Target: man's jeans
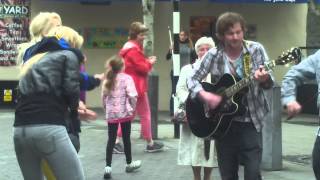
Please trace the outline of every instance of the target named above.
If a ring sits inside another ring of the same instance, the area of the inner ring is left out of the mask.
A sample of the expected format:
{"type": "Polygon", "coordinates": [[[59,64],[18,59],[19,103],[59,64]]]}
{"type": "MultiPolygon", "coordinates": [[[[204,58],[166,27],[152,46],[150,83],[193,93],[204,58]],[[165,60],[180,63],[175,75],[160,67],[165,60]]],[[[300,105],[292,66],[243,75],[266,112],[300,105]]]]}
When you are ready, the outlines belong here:
{"type": "Polygon", "coordinates": [[[215,141],[217,150],[218,164],[222,180],[239,180],[238,174],[239,164],[241,163],[244,167],[244,180],[261,180],[260,166],[262,155],[262,136],[261,132],[257,132],[253,124],[254,123],[238,122],[234,121],[229,129],[228,133],[224,137],[219,140],[215,141]]]}
{"type": "Polygon", "coordinates": [[[320,180],[320,137],[317,135],[314,145],[312,155],[313,170],[316,178],[318,180],[320,180]]]}

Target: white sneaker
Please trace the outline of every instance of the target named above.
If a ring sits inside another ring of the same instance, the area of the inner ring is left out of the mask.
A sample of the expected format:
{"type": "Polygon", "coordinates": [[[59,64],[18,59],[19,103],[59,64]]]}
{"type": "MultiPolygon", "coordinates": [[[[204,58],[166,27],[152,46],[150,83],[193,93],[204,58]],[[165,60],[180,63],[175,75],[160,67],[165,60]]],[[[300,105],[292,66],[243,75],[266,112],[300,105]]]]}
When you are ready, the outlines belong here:
{"type": "Polygon", "coordinates": [[[105,169],[104,175],[104,179],[110,179],[111,177],[112,168],[110,166],[106,166],[105,169]]]}
{"type": "Polygon", "coordinates": [[[126,167],[125,171],[129,173],[132,172],[137,169],[141,167],[141,160],[135,160],[137,161],[132,161],[131,163],[126,165],[126,167]]]}

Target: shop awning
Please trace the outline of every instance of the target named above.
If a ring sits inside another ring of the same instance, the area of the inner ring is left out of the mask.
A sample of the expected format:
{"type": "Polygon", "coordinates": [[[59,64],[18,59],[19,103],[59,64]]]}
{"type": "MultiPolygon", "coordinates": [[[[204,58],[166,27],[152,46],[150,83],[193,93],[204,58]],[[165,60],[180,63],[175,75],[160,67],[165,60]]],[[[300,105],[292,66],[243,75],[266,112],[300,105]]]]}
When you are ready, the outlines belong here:
{"type": "MultiPolygon", "coordinates": [[[[310,0],[209,0],[210,2],[217,3],[306,3],[310,0]]],[[[320,0],[316,0],[319,1],[320,1],[320,0]]]]}
{"type": "MultiPolygon", "coordinates": [[[[209,2],[216,3],[308,3],[309,0],[208,0],[209,2]]],[[[73,2],[87,4],[102,4],[109,5],[112,3],[141,3],[141,0],[47,0],[50,1],[70,2],[73,2]]],[[[181,2],[202,2],[199,0],[178,0],[181,2]]],[[[154,0],[157,2],[169,2],[174,0],[154,0]]],[[[315,2],[320,4],[320,0],[315,0],[315,2]]]]}

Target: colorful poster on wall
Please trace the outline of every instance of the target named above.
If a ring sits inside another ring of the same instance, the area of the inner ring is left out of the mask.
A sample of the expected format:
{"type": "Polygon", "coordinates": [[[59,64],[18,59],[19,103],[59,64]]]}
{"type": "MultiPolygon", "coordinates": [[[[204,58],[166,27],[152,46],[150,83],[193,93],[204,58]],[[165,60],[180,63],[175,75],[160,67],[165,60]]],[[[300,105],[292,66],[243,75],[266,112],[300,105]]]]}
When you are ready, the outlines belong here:
{"type": "Polygon", "coordinates": [[[82,32],[83,37],[84,35],[85,42],[84,47],[87,48],[100,48],[117,49],[121,48],[123,45],[128,39],[128,30],[129,29],[120,27],[112,28],[106,28],[102,27],[100,28],[95,28],[91,27],[93,28],[84,28],[82,32]]]}
{"type": "Polygon", "coordinates": [[[9,66],[16,65],[17,45],[21,43],[25,42],[29,40],[29,32],[28,30],[29,26],[30,8],[30,4],[31,0],[0,0],[0,59],[0,66],[9,66]]]}

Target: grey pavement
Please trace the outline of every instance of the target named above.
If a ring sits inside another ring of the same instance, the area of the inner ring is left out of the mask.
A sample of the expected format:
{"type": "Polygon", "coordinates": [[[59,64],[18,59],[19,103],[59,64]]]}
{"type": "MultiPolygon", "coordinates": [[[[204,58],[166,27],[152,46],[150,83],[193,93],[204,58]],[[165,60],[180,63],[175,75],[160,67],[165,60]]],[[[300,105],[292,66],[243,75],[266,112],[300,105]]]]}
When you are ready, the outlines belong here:
{"type": "MultiPolygon", "coordinates": [[[[124,155],[114,155],[112,167],[112,179],[117,180],[124,180],[128,179],[135,180],[167,180],[192,179],[192,172],[190,167],[186,166],[178,166],[176,162],[178,143],[179,139],[174,139],[174,130],[173,125],[168,122],[169,116],[165,113],[159,113],[158,137],[165,145],[165,151],[157,153],[144,153],[145,143],[140,137],[140,126],[138,122],[134,122],[132,128],[132,151],[133,159],[138,159],[142,160],[142,168],[133,173],[125,173],[125,160],[124,155]]],[[[263,179],[266,180],[314,180],[311,164],[311,154],[316,132],[317,126],[316,122],[317,116],[313,115],[302,115],[289,122],[282,122],[283,169],[278,171],[262,171],[263,179]]],[[[105,162],[105,148],[107,139],[106,125],[101,116],[96,121],[89,123],[84,122],[82,127],[81,140],[81,149],[79,155],[84,168],[86,179],[91,180],[97,180],[102,179],[105,162]]],[[[12,127],[14,116],[13,110],[0,110],[0,180],[18,180],[23,179],[16,159],[12,141],[12,127]]],[[[214,167],[213,176],[213,180],[220,180],[218,169],[214,167]]],[[[239,173],[242,180],[243,170],[241,167],[239,173]]]]}

